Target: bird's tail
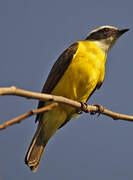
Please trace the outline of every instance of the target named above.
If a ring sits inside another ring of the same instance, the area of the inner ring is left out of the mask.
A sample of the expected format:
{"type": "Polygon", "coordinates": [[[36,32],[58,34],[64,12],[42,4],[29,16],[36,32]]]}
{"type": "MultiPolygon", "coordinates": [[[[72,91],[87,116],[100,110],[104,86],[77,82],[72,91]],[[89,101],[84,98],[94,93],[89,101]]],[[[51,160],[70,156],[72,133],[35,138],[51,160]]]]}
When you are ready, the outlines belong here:
{"type": "Polygon", "coordinates": [[[30,168],[33,172],[36,172],[38,168],[42,154],[46,145],[42,139],[43,138],[43,134],[44,134],[42,126],[41,127],[40,122],[38,126],[38,127],[34,136],[32,140],[29,148],[25,158],[25,162],[30,168]]]}
{"type": "Polygon", "coordinates": [[[38,127],[34,136],[31,143],[25,158],[25,163],[29,166],[32,171],[36,172],[39,165],[40,160],[45,147],[48,141],[55,133],[62,124],[65,124],[66,118],[67,120],[67,115],[65,111],[59,106],[57,106],[49,112],[45,113],[45,118],[39,119],[39,122],[38,127]]]}

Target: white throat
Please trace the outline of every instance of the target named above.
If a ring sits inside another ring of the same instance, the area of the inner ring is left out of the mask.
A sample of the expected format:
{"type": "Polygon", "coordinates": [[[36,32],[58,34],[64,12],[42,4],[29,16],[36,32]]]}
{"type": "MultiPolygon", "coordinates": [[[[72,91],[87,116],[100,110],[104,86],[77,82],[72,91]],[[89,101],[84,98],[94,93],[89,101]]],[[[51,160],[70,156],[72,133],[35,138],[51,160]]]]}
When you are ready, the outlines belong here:
{"type": "Polygon", "coordinates": [[[113,46],[115,44],[116,40],[117,39],[114,39],[111,37],[107,39],[99,40],[95,41],[99,48],[101,48],[103,51],[107,53],[113,46]]]}

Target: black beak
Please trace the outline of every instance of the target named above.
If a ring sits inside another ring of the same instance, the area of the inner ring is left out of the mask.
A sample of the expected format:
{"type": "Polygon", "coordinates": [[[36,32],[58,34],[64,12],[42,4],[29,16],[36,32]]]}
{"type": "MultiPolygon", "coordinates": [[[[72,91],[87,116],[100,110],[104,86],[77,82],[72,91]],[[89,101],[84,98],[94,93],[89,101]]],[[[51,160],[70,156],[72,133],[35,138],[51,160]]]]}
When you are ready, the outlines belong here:
{"type": "Polygon", "coordinates": [[[126,32],[130,30],[128,29],[121,29],[123,30],[119,30],[119,34],[120,36],[126,32]]]}

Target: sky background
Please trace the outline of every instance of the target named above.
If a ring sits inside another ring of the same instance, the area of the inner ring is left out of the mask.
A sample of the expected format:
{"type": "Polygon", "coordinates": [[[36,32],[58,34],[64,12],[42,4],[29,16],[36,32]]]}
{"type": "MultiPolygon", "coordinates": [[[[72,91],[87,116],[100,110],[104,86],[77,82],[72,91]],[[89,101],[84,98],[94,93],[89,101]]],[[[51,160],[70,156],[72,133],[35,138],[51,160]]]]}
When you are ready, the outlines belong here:
{"type": "MultiPolygon", "coordinates": [[[[121,28],[130,28],[130,31],[121,37],[113,49],[109,52],[106,65],[106,74],[104,83],[99,91],[96,91],[88,102],[88,104],[101,104],[113,111],[128,114],[133,114],[133,59],[132,55],[133,49],[133,2],[130,0],[123,1],[119,0],[113,0],[109,1],[105,0],[48,0],[0,0],[0,86],[5,87],[13,85],[28,90],[40,92],[43,85],[53,64],[63,50],[76,41],[84,39],[90,31],[102,25],[112,25],[121,28]]],[[[0,180],[12,180],[36,179],[40,180],[44,179],[49,180],[82,180],[80,179],[119,180],[133,180],[133,123],[124,121],[114,121],[110,118],[102,115],[98,117],[83,113],[80,118],[72,120],[63,128],[59,130],[56,134],[49,142],[40,164],[37,173],[32,173],[28,167],[24,163],[24,158],[29,145],[36,128],[34,121],[35,117],[29,118],[21,123],[8,128],[0,132],[0,180]]],[[[23,98],[10,96],[0,97],[0,124],[12,118],[22,114],[33,108],[37,107],[37,100],[28,100],[23,98]]]]}

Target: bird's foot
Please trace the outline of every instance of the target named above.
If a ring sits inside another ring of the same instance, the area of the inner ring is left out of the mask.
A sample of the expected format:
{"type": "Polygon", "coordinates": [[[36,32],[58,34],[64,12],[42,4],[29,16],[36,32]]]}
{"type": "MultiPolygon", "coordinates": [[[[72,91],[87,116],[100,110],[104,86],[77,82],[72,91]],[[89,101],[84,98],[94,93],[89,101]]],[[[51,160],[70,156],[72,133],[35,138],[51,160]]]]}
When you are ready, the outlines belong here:
{"type": "Polygon", "coordinates": [[[81,110],[85,112],[86,113],[88,113],[88,110],[87,105],[88,107],[87,103],[81,102],[80,101],[81,105],[81,110]]]}
{"type": "Polygon", "coordinates": [[[98,118],[103,111],[104,111],[104,107],[101,105],[96,104],[92,105],[97,107],[97,110],[89,113],[92,115],[96,115],[94,114],[98,113],[98,117],[97,115],[98,118]]]}

